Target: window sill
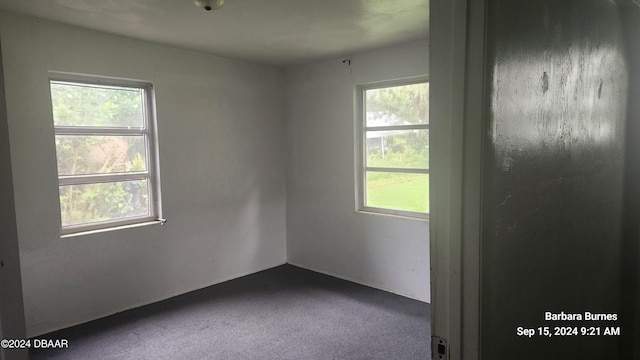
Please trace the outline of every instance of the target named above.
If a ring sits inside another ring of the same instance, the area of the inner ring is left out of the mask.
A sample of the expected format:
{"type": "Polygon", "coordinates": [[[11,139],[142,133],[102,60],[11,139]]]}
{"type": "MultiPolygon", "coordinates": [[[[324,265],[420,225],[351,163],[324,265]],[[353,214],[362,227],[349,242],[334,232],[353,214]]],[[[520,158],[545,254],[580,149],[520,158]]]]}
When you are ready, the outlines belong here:
{"type": "Polygon", "coordinates": [[[74,237],[94,234],[113,231],[116,230],[126,229],[139,227],[153,225],[164,225],[167,221],[163,219],[161,220],[154,220],[135,223],[115,226],[105,228],[88,230],[80,230],[73,232],[61,234],[59,238],[69,238],[74,237]]]}
{"type": "Polygon", "coordinates": [[[359,209],[361,210],[356,210],[356,213],[365,215],[369,215],[384,216],[398,218],[400,219],[413,220],[424,222],[429,222],[429,214],[423,215],[419,215],[413,216],[415,215],[406,214],[391,212],[388,213],[375,210],[363,209],[359,209]]]}

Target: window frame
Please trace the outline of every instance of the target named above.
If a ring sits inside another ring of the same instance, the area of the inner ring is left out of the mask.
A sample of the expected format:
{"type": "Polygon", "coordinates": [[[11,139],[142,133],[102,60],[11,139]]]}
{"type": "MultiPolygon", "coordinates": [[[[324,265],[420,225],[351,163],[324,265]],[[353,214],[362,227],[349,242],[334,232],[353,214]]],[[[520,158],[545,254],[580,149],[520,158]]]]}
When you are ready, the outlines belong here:
{"type": "MultiPolygon", "coordinates": [[[[368,167],[366,153],[366,139],[367,131],[402,130],[429,130],[430,123],[424,124],[398,125],[394,126],[374,127],[366,127],[366,90],[372,90],[409,85],[429,83],[429,77],[426,75],[411,77],[357,85],[355,91],[355,142],[356,146],[355,157],[355,164],[356,212],[375,214],[398,216],[419,220],[429,220],[429,213],[418,212],[377,207],[366,205],[366,173],[373,171],[395,173],[429,174],[429,168],[425,169],[421,168],[404,168],[368,167]]],[[[429,131],[429,137],[432,135],[429,131]]]]}
{"type": "Polygon", "coordinates": [[[163,225],[166,221],[162,215],[160,183],[159,154],[155,96],[153,83],[145,81],[90,75],[50,72],[48,80],[51,111],[51,119],[53,127],[54,141],[59,136],[71,135],[114,136],[143,136],[146,152],[146,171],[141,171],[126,173],[59,175],[58,170],[58,150],[54,148],[56,156],[56,175],[58,179],[58,208],[60,212],[60,231],[61,237],[80,235],[86,233],[100,232],[134,226],[159,223],[163,225]],[[51,87],[53,83],[86,86],[102,87],[129,88],[142,90],[143,122],[142,127],[71,126],[56,126],[53,117],[53,102],[51,96],[51,87]],[[114,182],[130,181],[147,180],[149,214],[118,219],[69,225],[63,226],[60,202],[60,190],[61,186],[95,184],[114,182]]]}

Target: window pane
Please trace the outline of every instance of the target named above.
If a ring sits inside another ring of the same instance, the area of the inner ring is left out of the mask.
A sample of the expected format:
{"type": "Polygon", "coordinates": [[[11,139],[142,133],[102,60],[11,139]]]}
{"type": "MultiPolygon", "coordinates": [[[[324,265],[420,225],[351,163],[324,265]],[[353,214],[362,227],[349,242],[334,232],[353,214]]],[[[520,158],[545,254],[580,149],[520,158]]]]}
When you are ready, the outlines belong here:
{"type": "Polygon", "coordinates": [[[59,126],[88,126],[111,127],[131,127],[140,128],[144,127],[143,89],[135,88],[118,87],[50,82],[54,125],[59,126]]]}
{"type": "Polygon", "coordinates": [[[133,136],[104,136],[82,135],[56,135],[56,145],[58,168],[58,175],[100,174],[107,173],[138,172],[147,170],[147,160],[145,140],[143,135],[133,136]]]}
{"type": "Polygon", "coordinates": [[[114,182],[78,185],[60,186],[60,199],[62,226],[82,224],[124,219],[134,217],[142,217],[150,215],[148,184],[148,180],[135,180],[131,181],[114,182]]]}
{"type": "Polygon", "coordinates": [[[425,213],[429,213],[429,174],[423,174],[399,173],[377,172],[366,172],[366,195],[365,206],[425,213]]]}
{"type": "Polygon", "coordinates": [[[366,131],[366,166],[371,167],[412,168],[416,168],[429,169],[429,130],[402,130],[380,131],[366,131]]]}
{"type": "Polygon", "coordinates": [[[369,89],[365,91],[365,99],[366,127],[391,126],[417,124],[428,124],[429,88],[429,83],[416,84],[399,86],[377,89],[369,89]]]}

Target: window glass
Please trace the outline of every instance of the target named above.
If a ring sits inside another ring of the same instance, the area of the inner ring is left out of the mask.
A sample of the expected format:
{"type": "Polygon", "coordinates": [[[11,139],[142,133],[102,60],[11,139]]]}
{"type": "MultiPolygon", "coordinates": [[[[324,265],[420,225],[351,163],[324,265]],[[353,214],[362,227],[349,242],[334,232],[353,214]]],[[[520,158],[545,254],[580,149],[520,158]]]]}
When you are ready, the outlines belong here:
{"type": "Polygon", "coordinates": [[[156,183],[158,179],[154,165],[157,160],[152,129],[156,122],[150,116],[147,99],[151,90],[151,85],[114,80],[117,86],[93,83],[88,78],[86,82],[51,81],[50,84],[58,174],[62,234],[108,228],[127,223],[159,219],[159,202],[153,199],[159,192],[156,183]]]}
{"type": "Polygon", "coordinates": [[[143,89],[138,88],[118,87],[75,83],[51,82],[51,96],[53,108],[54,126],[85,126],[108,127],[144,127],[144,116],[143,89]]]}
{"type": "Polygon", "coordinates": [[[426,217],[429,211],[429,120],[428,115],[429,87],[427,82],[422,83],[398,84],[385,87],[363,88],[362,142],[360,160],[362,165],[361,206],[363,210],[420,217],[426,217]]]}
{"type": "Polygon", "coordinates": [[[429,213],[429,197],[428,193],[429,185],[429,174],[401,173],[375,172],[367,172],[366,177],[366,197],[368,206],[413,212],[429,213]]]}
{"type": "Polygon", "coordinates": [[[422,168],[427,169],[429,166],[429,132],[428,128],[418,130],[399,130],[377,131],[366,131],[366,162],[368,167],[416,168],[422,168]]]}
{"type": "Polygon", "coordinates": [[[366,121],[365,125],[369,127],[399,125],[418,124],[429,124],[428,112],[429,88],[428,83],[414,84],[380,88],[366,90],[366,121]]]}
{"type": "Polygon", "coordinates": [[[60,186],[60,201],[62,225],[64,226],[103,222],[150,215],[148,185],[147,180],[136,180],[134,181],[109,182],[64,186],[60,186]]]}
{"type": "Polygon", "coordinates": [[[142,172],[147,171],[146,150],[145,139],[143,135],[118,136],[90,135],[57,135],[56,140],[56,148],[58,163],[58,175],[96,174],[103,173],[142,172]]]}

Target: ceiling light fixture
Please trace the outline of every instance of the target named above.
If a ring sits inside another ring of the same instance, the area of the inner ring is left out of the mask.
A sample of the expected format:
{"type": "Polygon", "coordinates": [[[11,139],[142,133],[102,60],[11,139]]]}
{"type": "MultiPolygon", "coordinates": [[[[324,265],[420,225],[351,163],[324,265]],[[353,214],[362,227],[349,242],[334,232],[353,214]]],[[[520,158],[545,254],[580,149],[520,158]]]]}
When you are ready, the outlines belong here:
{"type": "Polygon", "coordinates": [[[195,0],[194,3],[199,7],[207,11],[215,10],[223,6],[224,2],[224,0],[195,0]]]}

